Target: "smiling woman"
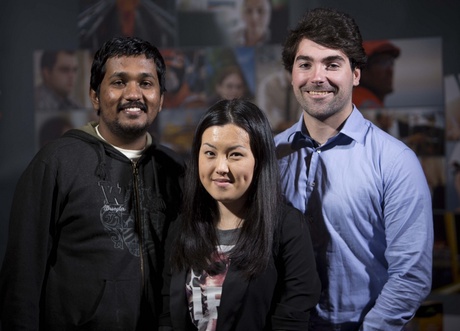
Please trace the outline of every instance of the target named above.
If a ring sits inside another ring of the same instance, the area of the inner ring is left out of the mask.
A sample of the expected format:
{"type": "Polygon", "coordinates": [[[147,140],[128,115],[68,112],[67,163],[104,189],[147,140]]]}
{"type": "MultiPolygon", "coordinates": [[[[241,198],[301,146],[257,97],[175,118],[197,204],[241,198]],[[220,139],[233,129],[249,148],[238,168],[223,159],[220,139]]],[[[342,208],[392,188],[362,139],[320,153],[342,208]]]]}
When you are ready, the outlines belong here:
{"type": "Polygon", "coordinates": [[[202,137],[202,142],[199,154],[199,174],[202,185],[211,196],[218,202],[220,217],[217,223],[217,228],[222,229],[237,228],[241,226],[242,219],[238,217],[239,211],[243,209],[247,199],[247,194],[249,187],[252,182],[255,163],[255,159],[250,146],[250,138],[246,131],[234,124],[228,124],[221,126],[212,126],[204,131],[202,137]]]}
{"type": "Polygon", "coordinates": [[[274,148],[274,142],[270,126],[264,114],[257,106],[244,99],[221,100],[210,107],[201,119],[196,129],[187,172],[183,211],[176,225],[172,227],[171,236],[166,246],[167,263],[165,268],[164,311],[161,322],[163,326],[173,326],[175,330],[203,329],[212,330],[262,330],[285,329],[288,324],[291,330],[308,330],[309,315],[318,300],[319,285],[308,226],[299,211],[284,204],[280,192],[278,168],[274,148]]]}

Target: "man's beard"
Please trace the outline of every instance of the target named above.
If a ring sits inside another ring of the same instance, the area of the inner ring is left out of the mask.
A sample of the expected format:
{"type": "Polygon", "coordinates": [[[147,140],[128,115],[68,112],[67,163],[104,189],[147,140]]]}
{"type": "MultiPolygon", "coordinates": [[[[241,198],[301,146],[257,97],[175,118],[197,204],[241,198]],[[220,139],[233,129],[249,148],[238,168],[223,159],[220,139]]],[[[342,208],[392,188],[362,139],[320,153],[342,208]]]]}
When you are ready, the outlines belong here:
{"type": "Polygon", "coordinates": [[[106,123],[106,124],[110,131],[116,135],[116,136],[123,137],[127,139],[135,139],[140,137],[144,135],[147,131],[150,124],[146,123],[142,125],[123,125],[117,120],[110,122],[106,123]]]}
{"type": "MultiPolygon", "coordinates": [[[[130,124],[125,125],[120,123],[119,119],[116,119],[112,121],[106,121],[106,124],[110,131],[117,136],[125,138],[130,140],[132,139],[136,139],[144,135],[147,131],[151,123],[148,123],[136,125],[128,125],[130,124]]],[[[117,109],[117,112],[121,112],[125,109],[132,108],[138,108],[147,113],[147,108],[145,104],[139,101],[132,101],[124,104],[120,104],[117,109]]]]}

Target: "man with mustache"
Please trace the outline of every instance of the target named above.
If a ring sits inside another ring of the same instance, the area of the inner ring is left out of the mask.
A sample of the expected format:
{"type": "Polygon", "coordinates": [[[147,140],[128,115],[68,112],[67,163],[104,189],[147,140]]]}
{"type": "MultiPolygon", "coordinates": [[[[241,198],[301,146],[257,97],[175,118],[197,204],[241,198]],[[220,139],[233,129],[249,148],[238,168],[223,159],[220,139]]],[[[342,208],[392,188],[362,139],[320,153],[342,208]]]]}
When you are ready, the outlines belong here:
{"type": "Polygon", "coordinates": [[[431,284],[433,235],[432,202],[426,179],[418,159],[412,150],[365,119],[352,102],[352,91],[360,82],[361,68],[367,63],[360,32],[354,20],[346,14],[332,9],[318,8],[307,13],[289,34],[283,49],[282,59],[285,69],[292,73],[292,88],[304,112],[295,125],[275,137],[284,193],[289,203],[304,212],[310,224],[318,271],[322,284],[322,291],[319,302],[310,319],[310,330],[401,330],[414,315],[420,304],[430,292],[431,284]]]}
{"type": "Polygon", "coordinates": [[[90,98],[100,120],[79,129],[69,130],[60,138],[41,149],[20,178],[12,206],[7,250],[0,276],[0,315],[3,330],[155,330],[160,303],[161,274],[164,260],[163,245],[170,222],[175,219],[180,206],[183,165],[175,153],[155,142],[148,130],[161,110],[165,88],[165,63],[157,48],[141,39],[128,37],[110,39],[96,52],[91,70],[90,98]]]}

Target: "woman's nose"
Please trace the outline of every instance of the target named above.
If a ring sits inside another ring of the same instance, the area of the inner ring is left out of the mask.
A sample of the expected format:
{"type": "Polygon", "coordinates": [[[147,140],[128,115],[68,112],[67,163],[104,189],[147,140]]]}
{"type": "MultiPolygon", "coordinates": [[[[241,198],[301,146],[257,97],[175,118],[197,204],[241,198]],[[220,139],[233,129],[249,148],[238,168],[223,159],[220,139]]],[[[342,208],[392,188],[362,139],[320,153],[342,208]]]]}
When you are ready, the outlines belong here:
{"type": "Polygon", "coordinates": [[[228,173],[228,160],[226,156],[223,156],[218,158],[216,166],[216,172],[220,174],[224,173],[228,173]]]}

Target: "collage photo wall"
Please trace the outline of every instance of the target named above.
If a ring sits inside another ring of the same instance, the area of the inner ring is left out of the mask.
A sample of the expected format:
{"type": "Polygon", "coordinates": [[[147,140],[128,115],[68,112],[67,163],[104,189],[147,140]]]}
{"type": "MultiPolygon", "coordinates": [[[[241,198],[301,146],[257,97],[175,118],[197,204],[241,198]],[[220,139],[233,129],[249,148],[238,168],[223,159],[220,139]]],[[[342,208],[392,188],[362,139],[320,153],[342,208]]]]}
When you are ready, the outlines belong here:
{"type": "MultiPolygon", "coordinates": [[[[249,40],[245,31],[251,27],[240,8],[241,0],[133,0],[79,0],[80,10],[78,22],[79,48],[71,50],[38,49],[33,53],[35,100],[35,133],[37,150],[69,129],[79,127],[97,118],[88,96],[91,64],[94,53],[106,39],[118,35],[139,37],[149,41],[159,48],[166,62],[166,92],[162,111],[154,122],[151,133],[161,142],[187,157],[197,121],[207,108],[221,98],[242,97],[253,101],[266,113],[275,133],[282,131],[298,120],[302,112],[293,94],[289,74],[281,65],[281,49],[289,25],[289,0],[272,0],[272,7],[267,10],[265,26],[257,41],[249,40]],[[46,65],[54,58],[58,63],[53,71],[46,65]],[[54,90],[42,83],[56,80],[54,90]]],[[[366,91],[356,89],[353,101],[364,116],[381,128],[407,144],[419,156],[432,194],[434,214],[435,238],[433,290],[449,285],[458,277],[460,218],[456,216],[460,211],[460,74],[443,77],[442,50],[442,39],[434,37],[409,39],[365,40],[368,55],[384,48],[386,56],[372,58],[365,80],[369,84],[386,83],[379,98],[369,96],[366,91]]]]}

